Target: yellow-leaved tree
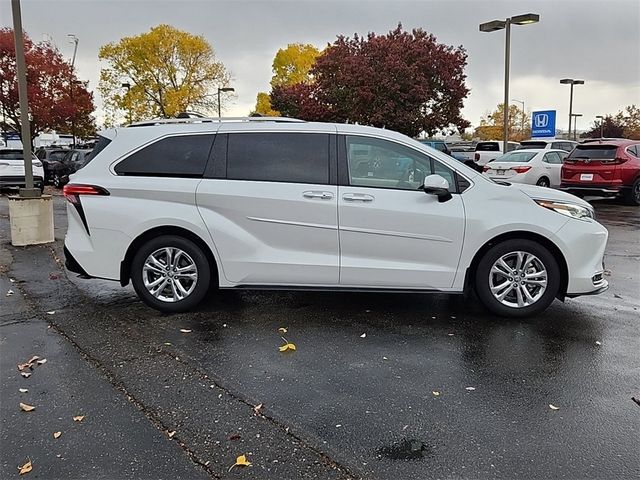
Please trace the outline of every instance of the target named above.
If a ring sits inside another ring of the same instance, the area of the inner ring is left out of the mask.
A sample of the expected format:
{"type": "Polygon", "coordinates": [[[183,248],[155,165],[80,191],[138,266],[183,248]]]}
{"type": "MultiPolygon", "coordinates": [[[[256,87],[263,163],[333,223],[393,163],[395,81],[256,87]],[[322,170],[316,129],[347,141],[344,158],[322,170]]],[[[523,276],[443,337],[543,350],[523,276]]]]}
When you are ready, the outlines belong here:
{"type": "Polygon", "coordinates": [[[212,47],[203,36],[192,34],[164,24],[154,27],[148,32],[135,36],[122,38],[119,42],[106,44],[100,48],[99,59],[107,63],[101,70],[99,89],[104,101],[107,125],[119,123],[123,117],[129,121],[133,121],[159,117],[169,118],[187,110],[212,111],[217,109],[217,88],[226,86],[229,81],[229,75],[222,63],[217,61],[212,47]]]}
{"type": "MultiPolygon", "coordinates": [[[[504,110],[504,104],[500,103],[495,111],[486,113],[481,119],[480,126],[475,129],[475,136],[482,140],[500,140],[503,138],[504,110]]],[[[530,120],[527,114],[517,106],[509,105],[508,137],[510,141],[520,141],[530,138],[531,132],[530,120]]]]}
{"type": "MultiPolygon", "coordinates": [[[[313,81],[310,71],[321,51],[311,44],[293,43],[295,44],[288,44],[286,48],[278,50],[274,58],[272,65],[272,69],[273,75],[270,83],[271,87],[284,86],[303,83],[309,83],[313,81]]],[[[261,92],[257,96],[255,111],[258,114],[271,116],[278,115],[280,113],[272,109],[269,93],[261,92]]]]}

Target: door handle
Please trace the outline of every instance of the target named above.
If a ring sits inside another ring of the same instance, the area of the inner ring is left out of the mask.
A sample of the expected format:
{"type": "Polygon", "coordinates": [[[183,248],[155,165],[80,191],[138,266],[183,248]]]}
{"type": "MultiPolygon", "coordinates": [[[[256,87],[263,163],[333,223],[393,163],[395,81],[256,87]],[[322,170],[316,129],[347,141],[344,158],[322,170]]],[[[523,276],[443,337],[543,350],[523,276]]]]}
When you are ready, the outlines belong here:
{"type": "Polygon", "coordinates": [[[372,202],[375,198],[371,195],[365,194],[351,193],[349,194],[344,194],[342,198],[346,201],[353,202],[357,201],[364,202],[372,202]]]}
{"type": "Polygon", "coordinates": [[[328,200],[333,198],[333,194],[331,192],[313,191],[306,191],[302,193],[305,198],[313,199],[317,199],[328,200]]]}

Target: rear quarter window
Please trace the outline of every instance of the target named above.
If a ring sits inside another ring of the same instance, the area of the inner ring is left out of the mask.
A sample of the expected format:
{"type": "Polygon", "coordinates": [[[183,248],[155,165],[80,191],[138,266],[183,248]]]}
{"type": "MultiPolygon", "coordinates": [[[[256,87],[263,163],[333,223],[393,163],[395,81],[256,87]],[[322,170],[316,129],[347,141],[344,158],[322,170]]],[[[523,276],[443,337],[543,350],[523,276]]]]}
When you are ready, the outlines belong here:
{"type": "MultiPolygon", "coordinates": [[[[214,138],[210,133],[202,135],[186,135],[167,137],[153,143],[132,154],[115,166],[114,170],[119,175],[136,176],[187,177],[201,177],[204,172],[214,138]]],[[[92,159],[97,155],[95,147],[92,159]]]]}

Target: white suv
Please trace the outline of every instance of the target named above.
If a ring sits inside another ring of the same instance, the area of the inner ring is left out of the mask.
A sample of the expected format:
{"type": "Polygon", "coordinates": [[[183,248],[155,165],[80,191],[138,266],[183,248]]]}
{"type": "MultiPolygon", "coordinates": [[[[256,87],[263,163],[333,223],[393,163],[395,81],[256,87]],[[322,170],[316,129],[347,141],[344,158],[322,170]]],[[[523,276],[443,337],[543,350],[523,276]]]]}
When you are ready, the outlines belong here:
{"type": "Polygon", "coordinates": [[[595,220],[591,206],[577,197],[555,190],[492,181],[448,156],[403,135],[387,130],[353,125],[305,122],[281,118],[249,118],[241,119],[177,119],[152,121],[102,132],[91,161],[63,189],[68,202],[69,225],[65,243],[67,269],[84,275],[132,283],[139,296],[151,307],[174,313],[194,308],[208,293],[211,285],[227,289],[285,288],[306,290],[413,291],[460,293],[473,287],[488,309],[503,316],[525,316],[543,311],[554,299],[602,292],[609,286],[603,275],[603,258],[608,231],[595,220]]]}

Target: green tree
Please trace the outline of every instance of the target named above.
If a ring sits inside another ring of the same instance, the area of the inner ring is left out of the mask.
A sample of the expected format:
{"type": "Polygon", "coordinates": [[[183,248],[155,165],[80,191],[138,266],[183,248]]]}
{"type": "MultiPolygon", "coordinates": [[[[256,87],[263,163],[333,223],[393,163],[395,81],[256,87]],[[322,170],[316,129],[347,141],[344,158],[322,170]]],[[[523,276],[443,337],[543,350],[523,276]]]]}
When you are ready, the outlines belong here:
{"type": "MultiPolygon", "coordinates": [[[[497,106],[495,111],[486,113],[481,119],[480,126],[475,129],[475,136],[482,140],[501,140],[503,137],[504,111],[504,104],[502,103],[497,106]]],[[[508,139],[512,141],[520,141],[530,138],[531,132],[531,128],[529,116],[522,109],[515,105],[509,105],[508,139]]]]}
{"type": "Polygon", "coordinates": [[[100,48],[99,58],[108,65],[101,70],[99,90],[105,102],[108,123],[113,123],[125,113],[131,115],[133,121],[153,117],[174,117],[179,113],[190,109],[217,110],[217,88],[228,83],[229,75],[223,64],[217,60],[210,44],[201,36],[182,31],[168,25],[159,25],[140,35],[122,38],[119,42],[106,44],[100,48]],[[129,84],[131,88],[123,89],[123,83],[129,84]]]}
{"type": "MultiPolygon", "coordinates": [[[[270,84],[272,89],[276,87],[287,86],[303,83],[306,84],[313,82],[313,76],[309,73],[321,51],[314,46],[310,44],[293,43],[284,48],[277,51],[272,64],[272,69],[273,75],[270,84]]],[[[272,108],[270,94],[261,91],[257,96],[255,112],[268,116],[280,115],[280,113],[272,108]]]]}

